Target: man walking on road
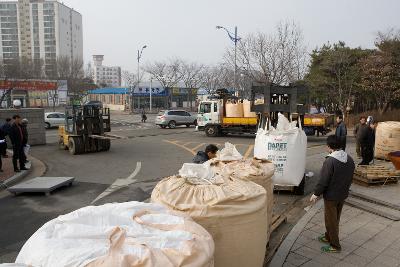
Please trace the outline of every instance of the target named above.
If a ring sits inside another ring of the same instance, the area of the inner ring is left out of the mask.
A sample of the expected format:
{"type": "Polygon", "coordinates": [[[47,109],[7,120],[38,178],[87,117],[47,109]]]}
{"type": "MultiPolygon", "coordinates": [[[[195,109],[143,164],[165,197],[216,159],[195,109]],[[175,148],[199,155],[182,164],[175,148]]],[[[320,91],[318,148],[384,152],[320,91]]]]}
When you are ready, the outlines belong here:
{"type": "Polygon", "coordinates": [[[362,129],[367,127],[366,122],[366,118],[365,116],[361,116],[358,124],[356,124],[354,131],[354,135],[356,139],[356,152],[359,159],[361,156],[361,148],[360,137],[362,130],[362,129]]]}
{"type": "Polygon", "coordinates": [[[25,167],[25,160],[23,154],[24,153],[23,146],[23,133],[21,125],[21,119],[19,115],[14,115],[13,117],[14,123],[13,123],[9,134],[13,147],[13,160],[14,172],[19,172],[22,170],[27,170],[25,167]],[[20,168],[18,168],[18,162],[19,160],[19,164],[20,168]]]}
{"type": "Polygon", "coordinates": [[[320,249],[324,252],[335,253],[341,251],[341,246],[339,240],[339,225],[342,208],[345,200],[348,197],[349,191],[352,181],[355,165],[353,160],[346,152],[342,150],[342,145],[339,139],[332,135],[327,137],[327,143],[330,154],[327,156],[320,173],[320,179],[310,200],[312,202],[316,202],[319,196],[323,195],[324,203],[325,222],[326,232],[318,238],[320,242],[328,244],[320,249]]]}
{"type": "Polygon", "coordinates": [[[335,136],[339,139],[342,144],[342,148],[345,152],[346,146],[347,129],[346,126],[343,120],[343,116],[341,115],[340,114],[337,118],[337,126],[335,136]]]}

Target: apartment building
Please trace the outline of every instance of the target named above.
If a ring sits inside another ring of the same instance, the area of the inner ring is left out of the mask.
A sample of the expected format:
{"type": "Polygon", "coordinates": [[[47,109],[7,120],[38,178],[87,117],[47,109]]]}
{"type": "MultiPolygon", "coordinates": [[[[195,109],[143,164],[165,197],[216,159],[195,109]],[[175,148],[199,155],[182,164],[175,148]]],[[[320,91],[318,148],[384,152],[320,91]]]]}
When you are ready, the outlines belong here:
{"type": "Polygon", "coordinates": [[[50,77],[54,70],[55,62],[58,57],[67,57],[72,60],[77,59],[83,59],[83,44],[82,17],[80,13],[58,1],[38,0],[20,0],[16,1],[0,1],[0,62],[7,64],[7,61],[14,60],[24,57],[34,59],[40,59],[44,60],[45,66],[45,71],[50,77]]]}
{"type": "Polygon", "coordinates": [[[121,67],[108,67],[103,65],[104,55],[93,55],[94,68],[93,70],[94,76],[94,80],[95,84],[96,84],[103,87],[120,87],[121,85],[121,67]]]}

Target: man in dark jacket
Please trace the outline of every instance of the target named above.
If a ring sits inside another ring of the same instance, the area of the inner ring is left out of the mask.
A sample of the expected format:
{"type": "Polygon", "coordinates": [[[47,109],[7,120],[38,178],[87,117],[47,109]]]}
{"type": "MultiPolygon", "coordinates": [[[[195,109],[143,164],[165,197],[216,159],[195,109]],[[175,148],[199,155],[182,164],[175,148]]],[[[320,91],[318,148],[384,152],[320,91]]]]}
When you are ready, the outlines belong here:
{"type": "Polygon", "coordinates": [[[341,115],[340,114],[337,118],[337,126],[335,136],[339,139],[342,144],[342,149],[344,150],[346,149],[346,145],[347,129],[345,124],[343,120],[343,116],[341,115]]]}
{"type": "MultiPolygon", "coordinates": [[[[12,119],[10,118],[6,118],[6,122],[0,127],[3,132],[5,136],[9,135],[10,129],[11,131],[12,119]]],[[[4,157],[4,158],[8,158],[7,152],[6,147],[7,149],[7,139],[5,138],[4,137],[5,143],[2,145],[6,148],[3,150],[0,149],[0,155],[4,157]]]]}
{"type": "Polygon", "coordinates": [[[3,172],[2,167],[2,158],[5,152],[7,147],[6,138],[6,133],[0,127],[0,172],[3,172]]]}
{"type": "Polygon", "coordinates": [[[24,160],[24,164],[28,162],[27,159],[27,157],[25,153],[25,147],[28,146],[28,131],[27,129],[28,125],[28,121],[25,117],[21,122],[21,126],[23,137],[23,143],[22,141],[23,151],[22,156],[24,160]]]}
{"type": "Polygon", "coordinates": [[[366,127],[361,131],[360,136],[361,151],[362,155],[362,160],[359,165],[369,165],[369,163],[373,160],[374,156],[375,134],[375,130],[376,122],[374,122],[372,117],[370,117],[366,127]]]}
{"type": "Polygon", "coordinates": [[[354,129],[354,135],[356,139],[356,152],[359,159],[361,156],[361,143],[360,136],[363,129],[367,127],[366,122],[366,118],[365,116],[361,116],[358,125],[357,123],[354,129]]]}
{"type": "Polygon", "coordinates": [[[13,117],[14,123],[13,123],[9,134],[13,147],[13,160],[14,172],[19,172],[22,170],[26,170],[25,165],[23,154],[24,153],[23,148],[23,133],[21,125],[21,119],[19,115],[14,115],[13,117]],[[19,160],[19,164],[20,168],[18,168],[18,162],[19,160]]]}
{"type": "Polygon", "coordinates": [[[211,144],[206,147],[205,151],[199,151],[193,160],[193,163],[200,164],[201,164],[211,159],[216,157],[216,154],[218,150],[218,147],[212,144],[211,144]]]}
{"type": "Polygon", "coordinates": [[[315,202],[319,196],[323,195],[324,203],[325,221],[326,233],[319,237],[319,241],[330,245],[322,246],[321,250],[325,252],[340,252],[341,248],[339,240],[339,225],[342,208],[345,200],[348,197],[349,191],[352,181],[355,165],[353,160],[346,152],[342,150],[342,146],[341,141],[334,136],[328,136],[327,141],[328,149],[330,153],[326,158],[326,159],[321,170],[320,179],[310,200],[311,202],[315,202]]]}

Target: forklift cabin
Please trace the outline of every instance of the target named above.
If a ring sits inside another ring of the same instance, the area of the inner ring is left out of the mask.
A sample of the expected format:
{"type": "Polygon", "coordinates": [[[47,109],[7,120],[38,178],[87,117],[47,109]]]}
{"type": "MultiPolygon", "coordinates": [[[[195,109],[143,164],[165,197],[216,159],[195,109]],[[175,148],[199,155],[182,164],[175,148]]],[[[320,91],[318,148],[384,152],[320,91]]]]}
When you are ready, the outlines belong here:
{"type": "Polygon", "coordinates": [[[66,116],[65,126],[60,126],[59,131],[60,140],[59,142],[61,147],[70,151],[73,155],[93,152],[106,151],[110,149],[111,142],[109,141],[114,138],[106,137],[106,133],[111,131],[110,118],[110,112],[109,108],[103,108],[99,105],[74,105],[66,108],[66,116]]]}

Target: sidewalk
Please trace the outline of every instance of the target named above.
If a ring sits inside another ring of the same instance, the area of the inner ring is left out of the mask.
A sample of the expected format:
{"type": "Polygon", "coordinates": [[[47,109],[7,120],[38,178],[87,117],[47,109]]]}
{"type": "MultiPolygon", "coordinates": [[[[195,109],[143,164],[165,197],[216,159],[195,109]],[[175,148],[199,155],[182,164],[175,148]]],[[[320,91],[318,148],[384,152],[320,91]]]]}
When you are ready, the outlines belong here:
{"type": "MultiPolygon", "coordinates": [[[[304,226],[287,253],[283,266],[289,267],[298,266],[372,266],[400,266],[400,221],[396,222],[346,205],[344,206],[340,224],[340,237],[342,248],[341,253],[323,253],[320,249],[324,245],[317,240],[318,236],[325,232],[324,221],[324,212],[322,203],[318,203],[317,212],[302,226],[304,226]]],[[[270,265],[271,267],[275,267],[279,261],[274,258],[270,265]]],[[[277,256],[279,256],[278,250],[277,256]]]]}

